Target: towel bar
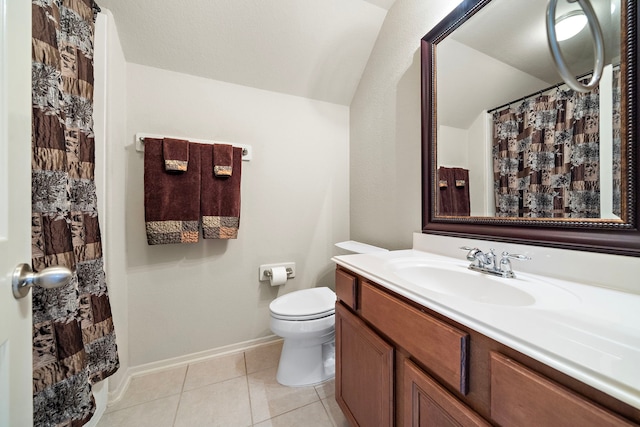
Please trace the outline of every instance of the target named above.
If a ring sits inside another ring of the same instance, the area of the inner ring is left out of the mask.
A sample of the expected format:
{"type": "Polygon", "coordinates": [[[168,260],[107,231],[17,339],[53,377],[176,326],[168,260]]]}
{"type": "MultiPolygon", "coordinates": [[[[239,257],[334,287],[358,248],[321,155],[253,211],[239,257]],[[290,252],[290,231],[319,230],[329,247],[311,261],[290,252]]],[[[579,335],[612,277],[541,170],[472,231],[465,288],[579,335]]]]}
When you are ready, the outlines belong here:
{"type": "Polygon", "coordinates": [[[227,144],[242,148],[243,161],[252,161],[252,146],[244,144],[239,144],[222,141],[207,140],[195,139],[186,137],[165,135],[158,135],[142,133],[137,133],[135,136],[135,147],[137,152],[144,152],[144,138],[155,138],[159,139],[166,138],[170,138],[187,140],[191,142],[206,144],[211,144],[220,143],[227,144]]]}

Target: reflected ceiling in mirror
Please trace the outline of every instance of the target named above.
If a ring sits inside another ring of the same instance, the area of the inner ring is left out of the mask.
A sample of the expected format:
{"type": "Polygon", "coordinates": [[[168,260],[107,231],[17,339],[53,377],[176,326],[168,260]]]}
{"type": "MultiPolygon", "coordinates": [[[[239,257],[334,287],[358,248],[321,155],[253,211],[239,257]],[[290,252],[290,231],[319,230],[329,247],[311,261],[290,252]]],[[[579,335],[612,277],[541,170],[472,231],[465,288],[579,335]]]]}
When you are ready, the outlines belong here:
{"type": "MultiPolygon", "coordinates": [[[[634,48],[637,36],[635,2],[627,0],[591,1],[605,36],[605,72],[598,90],[585,95],[574,92],[564,85],[553,63],[546,38],[545,19],[547,1],[466,0],[423,38],[423,231],[431,233],[465,235],[472,237],[534,242],[549,246],[576,247],[597,251],[635,254],[640,248],[640,238],[636,231],[637,201],[634,191],[638,173],[635,163],[637,152],[635,121],[636,61],[634,48]],[[617,250],[615,239],[623,239],[617,250]]],[[[594,65],[593,37],[587,25],[574,36],[559,43],[574,75],[587,78],[594,65]]],[[[580,9],[580,4],[559,0],[556,19],[580,9]]]]}

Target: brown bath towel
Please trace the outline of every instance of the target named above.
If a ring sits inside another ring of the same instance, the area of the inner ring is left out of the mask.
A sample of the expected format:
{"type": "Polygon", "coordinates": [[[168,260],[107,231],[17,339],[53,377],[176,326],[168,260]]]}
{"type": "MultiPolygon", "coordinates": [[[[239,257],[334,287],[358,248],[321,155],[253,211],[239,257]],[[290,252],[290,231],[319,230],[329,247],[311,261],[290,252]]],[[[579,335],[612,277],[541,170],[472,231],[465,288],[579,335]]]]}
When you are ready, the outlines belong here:
{"type": "Polygon", "coordinates": [[[185,172],[171,172],[165,171],[163,155],[163,139],[146,138],[144,153],[144,190],[145,220],[148,245],[176,243],[193,243],[199,240],[200,192],[201,173],[200,168],[200,145],[191,143],[189,149],[189,169],[185,172]]]}
{"type": "Polygon", "coordinates": [[[469,170],[462,168],[453,168],[453,177],[455,182],[455,186],[452,189],[454,193],[454,197],[452,199],[452,205],[453,215],[458,216],[469,216],[470,214],[469,176],[469,170]]]}
{"type": "Polygon", "coordinates": [[[165,170],[170,171],[180,171],[182,172],[187,171],[189,156],[189,141],[169,138],[163,138],[163,155],[165,167],[165,170]]]}
{"type": "Polygon", "coordinates": [[[240,193],[242,156],[242,148],[233,147],[233,174],[229,177],[216,177],[214,173],[213,159],[214,145],[200,145],[202,174],[201,189],[201,203],[200,207],[204,239],[236,239],[239,227],[241,194],[240,193]]]}
{"type": "Polygon", "coordinates": [[[461,168],[454,168],[440,167],[438,170],[438,215],[447,216],[470,216],[470,210],[469,183],[468,181],[469,175],[469,170],[461,168]]]}
{"type": "Polygon", "coordinates": [[[213,144],[213,169],[215,176],[220,177],[228,177],[232,176],[233,166],[233,146],[226,144],[213,144]]]}

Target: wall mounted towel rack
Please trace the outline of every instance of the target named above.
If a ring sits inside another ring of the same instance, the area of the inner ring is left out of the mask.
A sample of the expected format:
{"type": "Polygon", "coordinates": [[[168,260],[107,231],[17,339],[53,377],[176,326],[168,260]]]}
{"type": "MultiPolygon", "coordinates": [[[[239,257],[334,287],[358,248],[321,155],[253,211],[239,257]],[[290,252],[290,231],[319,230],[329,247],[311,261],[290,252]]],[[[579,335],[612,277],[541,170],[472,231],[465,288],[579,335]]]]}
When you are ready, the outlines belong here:
{"type": "Polygon", "coordinates": [[[239,147],[243,149],[242,160],[244,161],[248,161],[252,160],[252,146],[250,145],[233,143],[229,142],[213,140],[207,140],[197,139],[179,136],[163,135],[152,134],[144,133],[136,133],[135,138],[135,143],[136,151],[140,152],[144,152],[144,139],[147,138],[170,138],[187,140],[191,142],[206,144],[229,144],[235,147],[239,147]]]}

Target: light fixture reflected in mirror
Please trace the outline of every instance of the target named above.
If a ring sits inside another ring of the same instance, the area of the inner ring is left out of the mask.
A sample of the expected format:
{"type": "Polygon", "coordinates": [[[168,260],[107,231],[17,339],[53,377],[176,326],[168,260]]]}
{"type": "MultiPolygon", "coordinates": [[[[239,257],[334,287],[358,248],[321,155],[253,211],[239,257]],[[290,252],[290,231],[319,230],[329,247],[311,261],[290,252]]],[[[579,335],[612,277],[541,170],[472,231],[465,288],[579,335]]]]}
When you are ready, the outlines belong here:
{"type": "Polygon", "coordinates": [[[585,15],[582,11],[576,10],[563,15],[556,20],[555,28],[558,41],[563,41],[575,36],[577,34],[587,25],[587,19],[585,15]]]}

